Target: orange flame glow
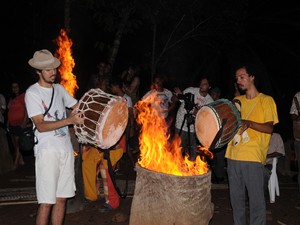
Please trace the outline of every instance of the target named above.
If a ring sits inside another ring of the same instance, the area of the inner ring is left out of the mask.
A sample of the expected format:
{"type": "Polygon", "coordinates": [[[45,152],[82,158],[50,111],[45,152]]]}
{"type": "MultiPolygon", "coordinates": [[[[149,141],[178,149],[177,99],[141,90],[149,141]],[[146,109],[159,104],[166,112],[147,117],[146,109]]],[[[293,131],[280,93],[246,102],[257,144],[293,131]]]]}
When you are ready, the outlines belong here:
{"type": "Polygon", "coordinates": [[[71,48],[72,44],[73,44],[71,39],[67,37],[66,31],[63,29],[60,30],[60,35],[56,40],[57,43],[59,48],[58,49],[55,54],[56,57],[60,59],[61,63],[61,65],[58,70],[61,76],[61,82],[60,82],[73,97],[74,97],[75,93],[78,88],[78,86],[76,80],[76,76],[72,73],[73,67],[74,69],[75,64],[74,60],[72,56],[72,52],[71,48]]]}
{"type": "MultiPolygon", "coordinates": [[[[182,157],[180,143],[181,142],[179,136],[170,142],[169,137],[167,133],[168,127],[165,119],[158,117],[158,113],[151,106],[151,97],[139,102],[135,105],[139,112],[137,121],[141,126],[141,132],[139,137],[140,145],[140,156],[138,163],[143,167],[150,170],[179,176],[191,176],[204,174],[209,171],[208,164],[200,159],[199,155],[194,162],[188,160],[188,156],[182,157]]],[[[199,151],[203,149],[199,149],[199,151]]]]}

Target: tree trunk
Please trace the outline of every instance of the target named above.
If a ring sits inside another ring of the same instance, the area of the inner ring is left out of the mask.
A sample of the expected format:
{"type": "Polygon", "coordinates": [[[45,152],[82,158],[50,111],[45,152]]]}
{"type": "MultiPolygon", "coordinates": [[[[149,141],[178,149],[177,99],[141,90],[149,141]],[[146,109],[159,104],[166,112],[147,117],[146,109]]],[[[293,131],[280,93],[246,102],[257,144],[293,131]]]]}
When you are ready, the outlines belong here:
{"type": "Polygon", "coordinates": [[[154,76],[156,72],[156,67],[155,56],[156,42],[156,38],[157,26],[156,21],[153,25],[153,35],[152,50],[152,54],[151,69],[151,81],[152,81],[154,76]]]}
{"type": "Polygon", "coordinates": [[[65,29],[67,34],[69,34],[70,30],[70,23],[71,19],[70,15],[71,1],[73,0],[65,0],[65,18],[64,23],[65,29]]]}
{"type": "Polygon", "coordinates": [[[119,49],[121,40],[125,27],[130,15],[132,9],[127,9],[123,15],[119,28],[116,33],[115,37],[111,51],[110,57],[109,57],[108,61],[111,65],[113,69],[113,67],[114,63],[119,49]]]}

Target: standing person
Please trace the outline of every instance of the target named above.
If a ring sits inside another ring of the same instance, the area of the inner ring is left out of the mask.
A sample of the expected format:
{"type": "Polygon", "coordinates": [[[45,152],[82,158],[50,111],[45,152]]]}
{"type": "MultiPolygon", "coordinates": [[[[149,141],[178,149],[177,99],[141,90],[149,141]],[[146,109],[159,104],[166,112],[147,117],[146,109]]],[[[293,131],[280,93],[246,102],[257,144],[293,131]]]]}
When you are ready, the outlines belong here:
{"type": "Polygon", "coordinates": [[[230,194],[230,198],[233,211],[234,225],[246,225],[246,199],[247,201],[246,190],[247,190],[249,200],[250,220],[251,225],[266,225],[266,205],[264,193],[264,166],[266,159],[269,144],[273,127],[278,121],[276,105],[272,97],[264,94],[258,91],[255,83],[256,73],[252,64],[243,64],[235,71],[235,76],[238,87],[246,94],[234,97],[241,102],[241,113],[242,123],[238,133],[228,144],[225,156],[227,159],[227,170],[229,182],[230,194]]]}
{"type": "Polygon", "coordinates": [[[265,190],[267,190],[268,186],[268,184],[271,174],[273,166],[273,158],[279,158],[285,156],[285,152],[284,143],[280,134],[275,132],[273,132],[271,136],[270,143],[268,149],[266,161],[265,170],[265,190]]]}
{"type": "Polygon", "coordinates": [[[174,89],[176,96],[180,98],[181,104],[177,112],[176,121],[175,125],[176,131],[181,137],[181,143],[183,151],[183,155],[188,153],[190,161],[194,161],[196,159],[197,141],[198,141],[195,132],[194,121],[195,123],[195,116],[197,113],[200,106],[213,102],[212,98],[209,94],[210,85],[209,81],[207,77],[200,77],[199,87],[190,87],[186,88],[183,92],[178,88],[174,89]]]}
{"type": "Polygon", "coordinates": [[[112,79],[110,83],[111,88],[110,88],[112,93],[125,99],[128,109],[128,122],[126,132],[122,135],[125,135],[125,140],[124,153],[127,152],[133,168],[135,169],[135,161],[133,157],[132,152],[130,149],[127,149],[129,140],[134,137],[134,129],[135,131],[134,123],[133,106],[131,98],[123,91],[122,86],[122,81],[123,80],[115,78],[117,79],[112,79]]]}
{"type": "Polygon", "coordinates": [[[23,132],[23,130],[27,125],[29,121],[26,110],[25,101],[25,92],[21,92],[20,86],[18,82],[12,82],[11,87],[11,96],[9,100],[7,108],[8,108],[8,114],[7,125],[14,149],[14,169],[18,168],[19,165],[24,165],[24,162],[22,154],[20,151],[20,138],[23,132]]]}
{"type": "Polygon", "coordinates": [[[126,94],[131,98],[133,107],[133,111],[134,123],[133,125],[134,129],[134,133],[133,137],[130,138],[129,143],[129,147],[134,150],[132,151],[138,153],[139,151],[139,143],[138,139],[139,131],[139,127],[136,121],[138,112],[137,113],[137,109],[134,106],[140,98],[140,87],[141,81],[139,73],[140,73],[140,69],[139,66],[129,66],[128,70],[126,70],[121,74],[121,78],[123,82],[123,89],[126,94]]]}
{"type": "Polygon", "coordinates": [[[151,101],[151,107],[157,110],[158,116],[162,117],[162,118],[166,119],[167,123],[169,123],[168,119],[169,113],[169,112],[175,108],[175,103],[172,92],[164,87],[164,79],[161,75],[157,75],[153,80],[150,91],[149,91],[144,95],[142,99],[146,101],[146,99],[151,101]]]}
{"type": "Polygon", "coordinates": [[[134,106],[137,101],[138,101],[140,97],[139,95],[140,81],[140,77],[139,72],[140,74],[140,68],[137,66],[129,66],[128,70],[126,70],[121,74],[121,78],[123,82],[123,87],[124,91],[127,95],[131,97],[134,106]]]}
{"type": "Polygon", "coordinates": [[[5,123],[5,119],[4,114],[5,114],[7,105],[6,104],[6,100],[4,96],[5,95],[0,94],[0,144],[0,174],[3,174],[13,169],[13,161],[10,152],[7,137],[7,131],[5,123]]]}
{"type": "Polygon", "coordinates": [[[32,58],[28,62],[30,66],[34,68],[35,72],[39,78],[37,82],[29,87],[26,92],[25,99],[28,115],[36,128],[35,134],[38,141],[34,148],[35,160],[36,186],[37,198],[39,206],[37,211],[36,224],[43,225],[48,224],[51,214],[51,221],[53,225],[62,225],[64,219],[66,204],[66,199],[75,196],[74,157],[68,126],[74,124],[83,124],[84,120],[80,112],[72,112],[68,118],[66,112],[66,107],[74,109],[76,107],[77,101],[66,91],[62,85],[54,83],[57,76],[57,69],[60,65],[60,61],[52,55],[50,51],[44,49],[35,52],[32,58]]]}
{"type": "Polygon", "coordinates": [[[95,88],[101,88],[102,85],[104,80],[106,81],[106,85],[108,85],[108,79],[106,71],[107,63],[100,61],[97,66],[98,70],[98,72],[91,75],[88,82],[88,89],[95,88]]]}
{"type": "Polygon", "coordinates": [[[295,207],[296,207],[296,209],[300,210],[300,108],[299,104],[300,100],[300,92],[298,92],[294,95],[293,100],[291,105],[290,112],[291,118],[293,122],[293,127],[294,143],[294,147],[297,160],[298,164],[298,183],[299,191],[298,200],[295,207]]]}

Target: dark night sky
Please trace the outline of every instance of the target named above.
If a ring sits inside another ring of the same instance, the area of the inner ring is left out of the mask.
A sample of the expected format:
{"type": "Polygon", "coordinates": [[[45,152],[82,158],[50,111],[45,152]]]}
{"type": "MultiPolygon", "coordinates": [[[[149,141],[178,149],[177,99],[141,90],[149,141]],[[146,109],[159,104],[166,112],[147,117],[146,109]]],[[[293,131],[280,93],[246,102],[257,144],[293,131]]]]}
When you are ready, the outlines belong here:
{"type": "MultiPolygon", "coordinates": [[[[264,66],[268,78],[264,81],[270,88],[277,103],[281,123],[280,128],[286,132],[290,132],[290,124],[288,112],[290,103],[295,92],[299,90],[298,78],[300,73],[299,65],[300,57],[299,33],[300,26],[299,7],[288,1],[277,3],[270,1],[250,1],[249,18],[244,28],[246,42],[259,57],[264,66]]],[[[59,0],[33,0],[17,2],[12,1],[1,9],[1,34],[2,40],[1,51],[1,77],[0,92],[8,94],[9,89],[10,77],[15,77],[23,82],[25,87],[33,82],[27,62],[36,49],[47,48],[52,51],[57,47],[53,41],[59,34],[59,30],[64,27],[64,18],[63,1],[59,0]]],[[[196,45],[193,50],[185,49],[189,44],[195,46],[195,43],[187,43],[177,48],[178,52],[175,51],[169,54],[163,71],[168,75],[173,84],[191,85],[186,78],[196,71],[192,69],[202,63],[205,73],[211,74],[218,85],[224,90],[223,96],[229,96],[228,84],[232,77],[230,69],[223,57],[209,58],[196,52],[200,51],[196,45]],[[177,57],[179,52],[182,57],[177,57]]],[[[96,70],[96,65],[104,56],[94,48],[98,33],[89,13],[77,8],[73,8],[72,14],[70,37],[73,41],[73,51],[76,65],[73,72],[77,75],[79,87],[84,86],[88,76],[96,70]]],[[[130,34],[123,37],[119,54],[117,58],[115,73],[125,69],[128,64],[132,62],[144,65],[142,54],[145,55],[144,44],[152,41],[150,29],[146,26],[140,28],[134,34],[130,34]]],[[[149,71],[144,71],[144,85],[148,87],[149,77],[149,71]]]]}

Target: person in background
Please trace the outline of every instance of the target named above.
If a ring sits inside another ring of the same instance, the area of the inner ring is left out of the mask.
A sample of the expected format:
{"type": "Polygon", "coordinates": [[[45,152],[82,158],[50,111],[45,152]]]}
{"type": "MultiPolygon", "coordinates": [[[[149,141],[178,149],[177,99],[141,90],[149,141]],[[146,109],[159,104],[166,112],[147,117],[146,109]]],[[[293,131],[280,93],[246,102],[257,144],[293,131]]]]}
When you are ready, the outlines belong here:
{"type": "Polygon", "coordinates": [[[300,100],[300,92],[298,92],[294,95],[291,106],[290,111],[291,118],[293,122],[293,135],[295,140],[294,141],[294,146],[295,154],[297,159],[298,165],[298,175],[297,179],[299,191],[298,198],[298,200],[295,207],[296,207],[296,209],[300,210],[300,108],[299,104],[300,100]]]}
{"type": "Polygon", "coordinates": [[[221,89],[219,87],[215,87],[210,90],[210,94],[214,101],[218,100],[219,98],[220,100],[221,93],[221,89]]]}
{"type": "Polygon", "coordinates": [[[131,97],[134,106],[136,103],[140,98],[139,93],[140,95],[140,89],[139,91],[140,85],[140,68],[137,66],[129,66],[129,68],[122,73],[120,77],[122,79],[123,85],[123,89],[126,94],[131,97]]]}
{"type": "Polygon", "coordinates": [[[32,85],[26,90],[25,101],[28,115],[36,128],[35,134],[38,141],[34,148],[36,184],[36,195],[39,206],[37,211],[36,224],[41,225],[48,225],[50,219],[52,224],[59,225],[63,224],[66,208],[66,199],[75,196],[74,154],[70,136],[68,126],[74,124],[84,124],[83,112],[73,112],[67,118],[66,108],[70,108],[75,109],[77,105],[77,100],[70,95],[62,85],[54,83],[57,76],[57,69],[60,65],[60,60],[53,56],[51,52],[45,49],[35,51],[33,56],[28,62],[35,72],[38,77],[38,81],[32,85]]]}
{"type": "MultiPolygon", "coordinates": [[[[109,69],[109,73],[110,75],[110,71],[111,67],[107,68],[107,63],[100,61],[97,66],[98,70],[98,72],[91,75],[88,82],[87,87],[88,85],[88,89],[95,88],[100,88],[100,90],[103,84],[103,81],[107,82],[106,83],[106,87],[108,84],[108,70],[106,69],[109,69]]],[[[110,67],[110,64],[109,65],[110,67]]]]}
{"type": "Polygon", "coordinates": [[[162,76],[158,75],[153,79],[152,84],[150,89],[142,98],[142,100],[147,100],[151,101],[151,107],[155,109],[158,115],[159,116],[167,120],[168,125],[170,125],[169,117],[169,112],[173,110],[175,107],[175,103],[173,93],[168,89],[164,87],[164,79],[162,76]]]}
{"type": "Polygon", "coordinates": [[[13,170],[14,166],[13,165],[13,161],[11,156],[7,138],[7,129],[5,121],[5,114],[7,105],[6,104],[6,100],[4,96],[0,92],[0,144],[0,174],[3,174],[12,170],[13,170]]]}
{"type": "Polygon", "coordinates": [[[254,225],[261,225],[266,224],[266,208],[264,182],[264,166],[271,137],[273,130],[273,126],[279,122],[278,119],[276,104],[273,98],[260,92],[256,87],[255,81],[258,77],[255,65],[246,63],[239,66],[235,71],[235,77],[238,87],[246,93],[234,98],[241,102],[241,115],[242,123],[238,132],[232,140],[228,143],[225,156],[227,159],[227,170],[229,183],[230,199],[233,211],[234,225],[247,225],[247,206],[246,208],[247,196],[249,200],[250,220],[249,224],[254,225]]]}
{"type": "Polygon", "coordinates": [[[24,165],[24,162],[22,154],[20,150],[20,138],[22,134],[25,127],[29,125],[29,117],[28,119],[25,103],[25,92],[22,92],[22,91],[18,82],[12,82],[11,85],[11,96],[9,100],[7,108],[8,108],[8,113],[7,126],[10,134],[14,149],[14,168],[17,169],[19,165],[24,165]]]}
{"type": "Polygon", "coordinates": [[[213,98],[209,95],[210,83],[208,77],[200,77],[199,87],[190,87],[186,88],[183,92],[178,88],[174,88],[175,94],[178,97],[183,95],[184,100],[179,98],[181,103],[179,108],[177,112],[175,125],[176,133],[180,135],[181,139],[181,145],[183,150],[182,154],[184,155],[189,154],[189,160],[194,161],[196,158],[196,152],[198,144],[198,140],[195,133],[194,120],[199,108],[203,105],[213,102],[213,98]],[[185,120],[186,115],[189,115],[193,118],[186,118],[185,120]],[[188,97],[193,96],[192,99],[186,99],[187,95],[188,97]],[[188,127],[190,130],[190,135],[188,132],[188,127]]]}
{"type": "Polygon", "coordinates": [[[134,134],[129,140],[129,146],[131,150],[132,148],[132,152],[137,153],[139,152],[139,143],[138,139],[139,131],[139,126],[136,121],[138,112],[136,108],[134,107],[136,103],[140,100],[140,86],[141,82],[140,77],[140,70],[139,66],[129,66],[129,68],[122,73],[120,77],[121,77],[123,84],[123,91],[130,97],[132,101],[133,109],[134,125],[133,123],[134,130],[134,134]]]}
{"type": "Polygon", "coordinates": [[[128,109],[128,121],[126,131],[123,135],[125,136],[125,146],[124,153],[127,153],[132,164],[132,167],[135,168],[135,162],[131,149],[127,149],[129,140],[133,138],[135,129],[134,125],[134,121],[133,108],[132,101],[130,97],[124,92],[122,88],[122,84],[123,84],[121,79],[115,78],[116,79],[112,79],[110,83],[111,88],[110,88],[112,93],[125,99],[128,109]]]}
{"type": "Polygon", "coordinates": [[[279,158],[285,156],[285,150],[284,143],[280,134],[278,133],[273,132],[271,136],[269,147],[268,149],[266,162],[265,169],[265,189],[269,188],[268,187],[268,182],[270,178],[272,169],[273,158],[279,158]]]}

